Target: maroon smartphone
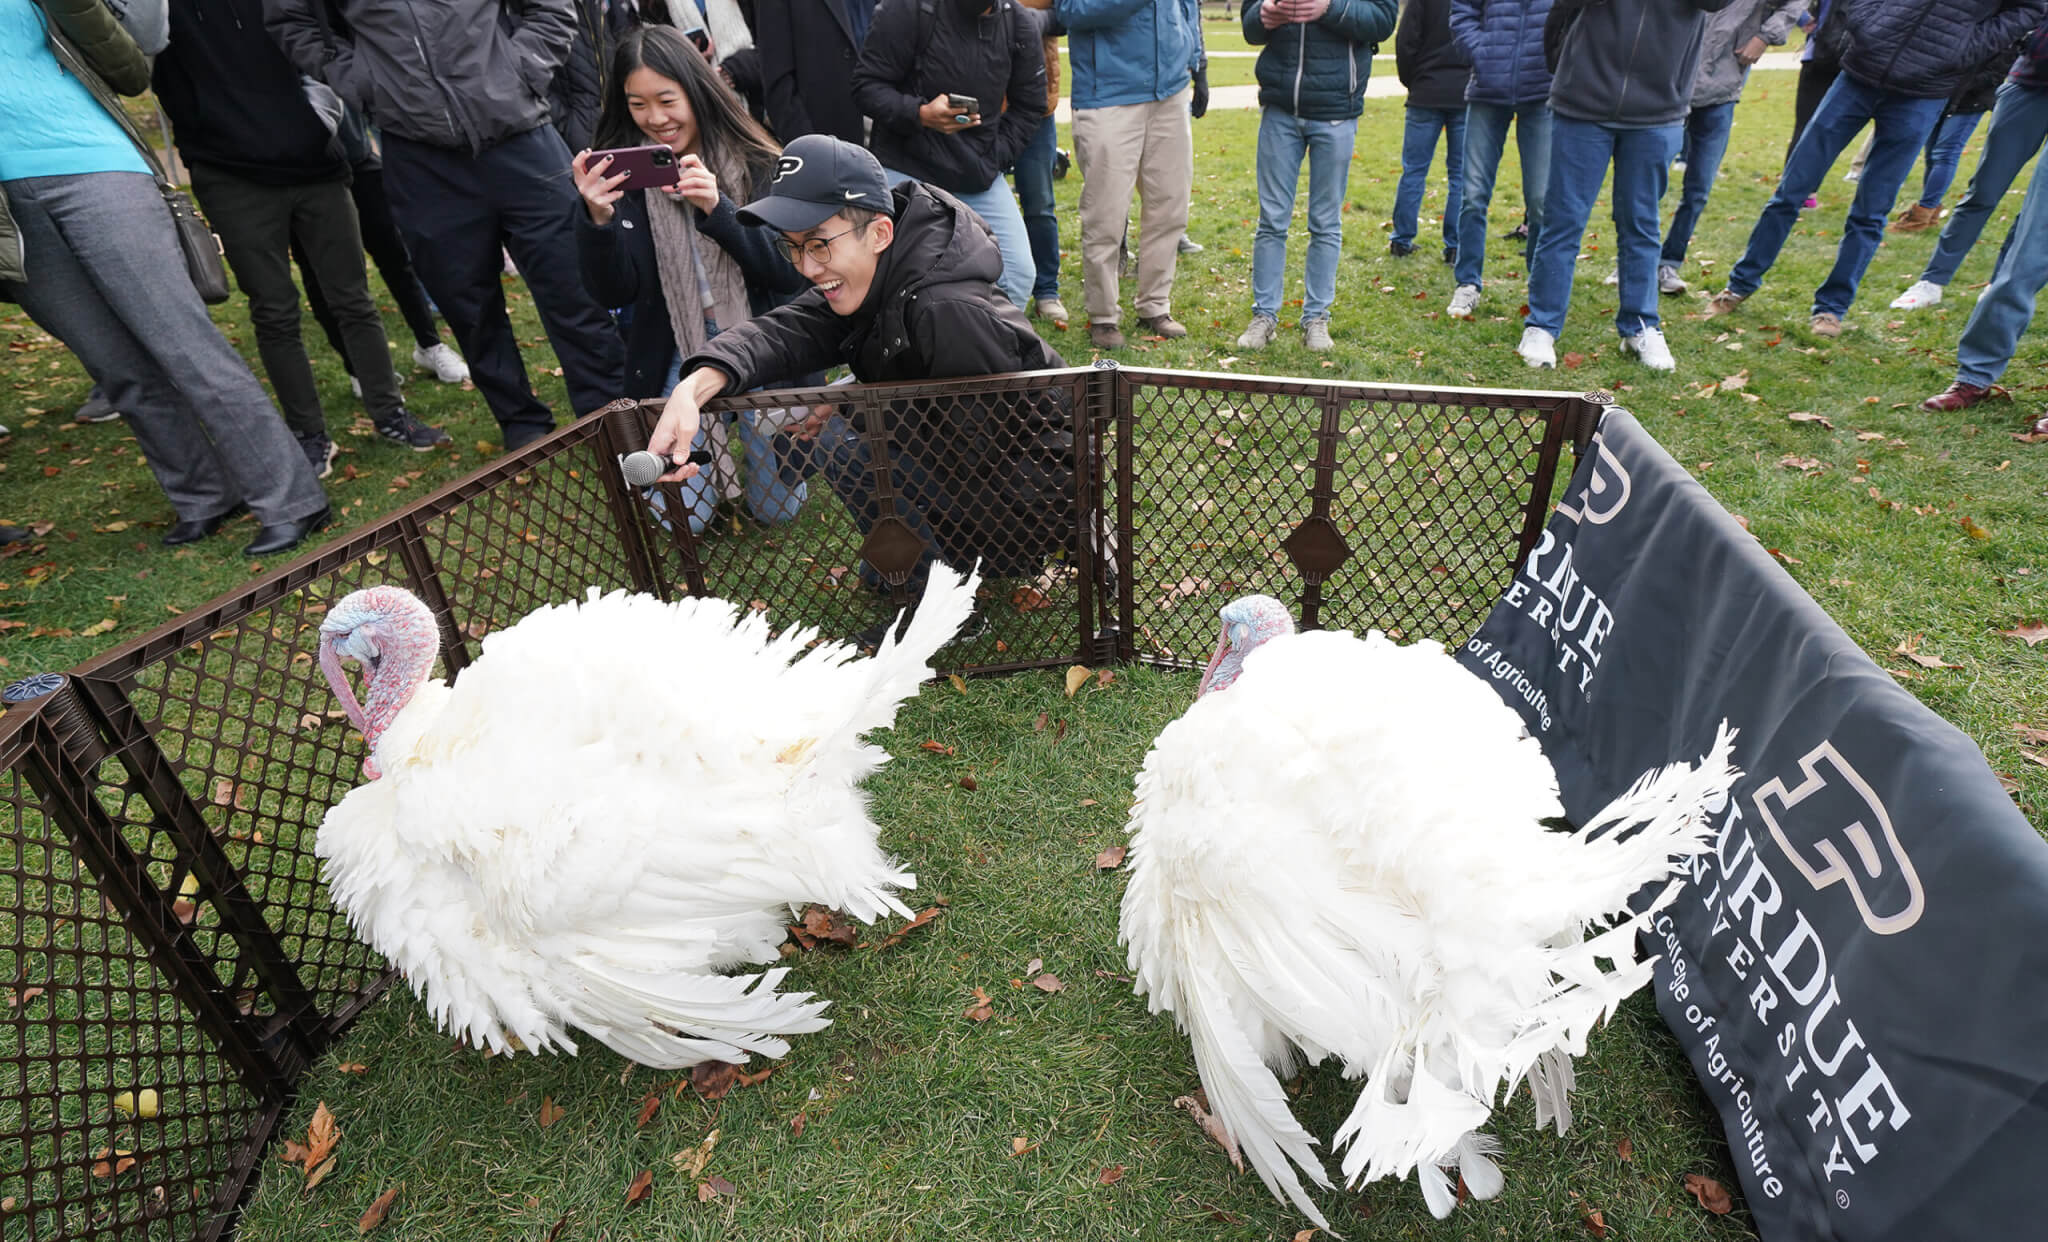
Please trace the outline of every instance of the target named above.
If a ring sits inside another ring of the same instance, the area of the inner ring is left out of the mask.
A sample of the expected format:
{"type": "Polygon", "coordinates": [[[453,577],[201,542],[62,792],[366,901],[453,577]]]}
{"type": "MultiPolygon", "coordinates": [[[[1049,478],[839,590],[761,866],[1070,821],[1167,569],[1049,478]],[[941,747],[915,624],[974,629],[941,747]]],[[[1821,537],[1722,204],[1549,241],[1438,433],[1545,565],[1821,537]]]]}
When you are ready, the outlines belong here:
{"type": "Polygon", "coordinates": [[[603,157],[610,156],[612,163],[603,171],[607,177],[625,173],[628,178],[617,188],[624,190],[667,188],[676,185],[680,178],[677,155],[666,146],[657,144],[637,147],[592,151],[590,163],[594,165],[603,157]]]}

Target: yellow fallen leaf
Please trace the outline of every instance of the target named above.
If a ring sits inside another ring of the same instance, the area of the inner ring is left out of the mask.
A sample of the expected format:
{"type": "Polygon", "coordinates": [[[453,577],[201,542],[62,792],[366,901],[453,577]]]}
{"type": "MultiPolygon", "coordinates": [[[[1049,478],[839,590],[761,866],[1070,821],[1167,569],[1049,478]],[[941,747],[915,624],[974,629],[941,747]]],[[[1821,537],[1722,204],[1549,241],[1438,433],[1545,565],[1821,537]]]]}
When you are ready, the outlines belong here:
{"type": "Polygon", "coordinates": [[[957,674],[948,674],[948,680],[952,687],[960,693],[965,694],[968,692],[967,685],[963,677],[957,674]]]}
{"type": "Polygon", "coordinates": [[[1093,671],[1087,667],[1075,665],[1069,668],[1065,676],[1065,691],[1066,697],[1072,698],[1081,687],[1093,675],[1093,671]]]}
{"type": "Polygon", "coordinates": [[[95,636],[111,632],[116,626],[116,622],[111,618],[105,618],[100,621],[86,627],[80,632],[80,636],[95,636]]]}

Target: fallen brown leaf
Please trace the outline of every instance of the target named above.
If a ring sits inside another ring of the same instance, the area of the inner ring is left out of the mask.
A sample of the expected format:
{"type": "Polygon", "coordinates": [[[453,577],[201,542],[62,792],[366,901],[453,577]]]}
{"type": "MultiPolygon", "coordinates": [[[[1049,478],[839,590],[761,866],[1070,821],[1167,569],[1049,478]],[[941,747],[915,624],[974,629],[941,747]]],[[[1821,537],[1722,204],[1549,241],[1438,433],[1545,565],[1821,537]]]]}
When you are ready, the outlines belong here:
{"type": "Polygon", "coordinates": [[[102,1148],[95,1156],[91,1169],[92,1177],[106,1179],[126,1173],[137,1163],[131,1151],[123,1149],[102,1148]]]}
{"type": "Polygon", "coordinates": [[[1117,845],[1105,849],[1096,856],[1095,863],[1097,869],[1106,870],[1114,869],[1122,865],[1128,852],[1128,847],[1124,845],[1117,845]]]}
{"type": "Polygon", "coordinates": [[[2023,624],[2011,630],[1997,631],[2000,635],[2010,637],[2024,641],[2031,647],[2048,638],[2048,624],[2033,622],[2023,624]]]}
{"type": "Polygon", "coordinates": [[[791,1119],[791,1129],[793,1137],[801,1137],[806,1127],[807,1115],[805,1111],[801,1111],[791,1119]]]}
{"type": "Polygon", "coordinates": [[[653,1118],[661,1105],[661,1090],[657,1088],[642,1097],[636,1120],[636,1129],[643,1129],[653,1118]]]}
{"type": "Polygon", "coordinates": [[[1787,453],[1779,459],[1779,465],[1784,468],[1798,470],[1809,475],[1821,473],[1828,468],[1826,463],[1816,458],[1787,453]]]}
{"type": "Polygon", "coordinates": [[[1046,993],[1056,993],[1062,990],[1065,986],[1057,976],[1050,973],[1044,973],[1032,979],[1031,985],[1046,993]]]}
{"type": "Polygon", "coordinates": [[[1616,1147],[1617,1155],[1623,1162],[1632,1163],[1632,1141],[1628,1136],[1624,1136],[1618,1140],[1616,1147]]]}
{"type": "Polygon", "coordinates": [[[1034,726],[1034,732],[1043,732],[1051,721],[1047,712],[1042,712],[1037,716],[1034,726]]]}
{"type": "Polygon", "coordinates": [[[2022,748],[2021,753],[2025,758],[2039,766],[2048,767],[2048,758],[2028,750],[2022,748]]]}
{"type": "Polygon", "coordinates": [[[641,1170],[631,1181],[626,1191],[626,1201],[629,1205],[643,1201],[651,1196],[653,1175],[651,1170],[641,1170]]]}
{"type": "Polygon", "coordinates": [[[909,933],[934,921],[942,911],[937,905],[916,913],[910,921],[887,936],[875,946],[876,951],[886,950],[900,944],[909,933]]]}
{"type": "Polygon", "coordinates": [[[566,1115],[566,1110],[554,1102],[550,1096],[544,1096],[538,1117],[538,1125],[544,1129],[550,1127],[566,1115]]]}
{"type": "Polygon", "coordinates": [[[1108,1186],[1113,1185],[1122,1179],[1126,1171],[1125,1165],[1113,1165],[1101,1169],[1098,1174],[1097,1181],[1099,1185],[1108,1186]]]}
{"type": "Polygon", "coordinates": [[[1683,1177],[1684,1189],[1694,1196],[1704,1209],[1715,1215],[1726,1215],[1732,1211],[1732,1200],[1725,1187],[1717,1181],[1699,1174],[1688,1173],[1683,1177]]]}
{"type": "Polygon", "coordinates": [[[927,739],[919,744],[919,749],[946,756],[953,756],[956,752],[954,747],[931,739],[927,739]]]}
{"type": "Polygon", "coordinates": [[[393,1186],[378,1196],[358,1220],[358,1235],[366,1235],[383,1224],[399,1193],[400,1186],[393,1186]]]}
{"type": "Polygon", "coordinates": [[[1038,1144],[1030,1141],[1026,1136],[1017,1136],[1011,1140],[1011,1153],[1012,1157],[1024,1155],[1037,1148],[1038,1144]]]}
{"type": "Polygon", "coordinates": [[[690,1084],[701,1098],[712,1101],[723,1099],[737,1083],[738,1071],[737,1066],[721,1061],[708,1061],[699,1063],[691,1069],[690,1084]]]}
{"type": "Polygon", "coordinates": [[[713,1174],[705,1184],[711,1191],[714,1196],[730,1196],[736,1194],[737,1188],[735,1184],[721,1176],[713,1174]]]}
{"type": "Polygon", "coordinates": [[[337,1072],[346,1074],[359,1075],[366,1074],[368,1068],[366,1064],[354,1062],[348,1062],[337,1065],[337,1072]]]}
{"type": "Polygon", "coordinates": [[[805,907],[801,923],[790,927],[790,931],[805,949],[815,948],[818,942],[836,943],[844,947],[852,947],[858,940],[858,930],[841,912],[827,909],[814,903],[805,907]]]}
{"type": "Polygon", "coordinates": [[[992,1000],[983,988],[978,986],[973,989],[976,1003],[964,1011],[964,1016],[976,1022],[985,1022],[994,1016],[992,1000]]]}
{"type": "Polygon", "coordinates": [[[1069,668],[1065,675],[1065,696],[1071,699],[1092,674],[1092,670],[1082,666],[1076,665],[1069,668]]]}
{"type": "Polygon", "coordinates": [[[1991,538],[1991,531],[1976,522],[1970,516],[1966,515],[1960,518],[1960,525],[1965,534],[1972,539],[1987,540],[1991,538]]]}
{"type": "Polygon", "coordinates": [[[1317,1228],[1311,1227],[1299,1231],[1293,1235],[1291,1242],[1311,1242],[1318,1232],[1317,1228]]]}
{"type": "Polygon", "coordinates": [[[1043,593],[1031,586],[1021,586],[1012,591],[1010,598],[1010,604],[1020,612],[1043,610],[1051,606],[1051,602],[1043,593]]]}
{"type": "Polygon", "coordinates": [[[963,677],[957,674],[949,674],[947,680],[955,690],[964,695],[968,693],[967,685],[963,677]]]}
{"type": "Polygon", "coordinates": [[[701,1176],[719,1140],[720,1132],[713,1128],[702,1142],[691,1148],[673,1155],[670,1159],[679,1176],[687,1180],[694,1180],[701,1176]]]}
{"type": "Polygon", "coordinates": [[[978,790],[978,782],[971,773],[960,778],[958,782],[959,787],[966,791],[973,792],[978,790]]]}
{"type": "Polygon", "coordinates": [[[338,1164],[338,1157],[331,1156],[326,1160],[320,1163],[308,1173],[305,1184],[305,1190],[310,1192],[323,1182],[338,1164]]]}
{"type": "Polygon", "coordinates": [[[1597,1239],[1604,1239],[1608,1234],[1608,1228],[1604,1221],[1604,1215],[1600,1210],[1581,1207],[1582,1220],[1590,1234],[1597,1239]]]}
{"type": "Polygon", "coordinates": [[[1963,667],[1960,665],[1944,661],[1937,657],[1920,653],[1918,648],[1923,636],[1919,633],[1913,633],[1901,641],[1895,649],[1894,653],[1904,656],[1922,667],[1937,669],[1963,667]]]}
{"type": "MultiPolygon", "coordinates": [[[[1787,420],[1795,422],[1808,422],[1815,423],[1828,430],[1834,430],[1834,424],[1825,416],[1817,413],[1806,411],[1795,411],[1787,414],[1787,420]]],[[[1876,438],[1881,438],[1881,433],[1870,433],[1876,438]]]]}
{"type": "Polygon", "coordinates": [[[1115,674],[1113,670],[1105,668],[1096,672],[1095,679],[1098,688],[1106,688],[1114,682],[1115,674]]]}
{"type": "Polygon", "coordinates": [[[2016,724],[2009,726],[2019,734],[2022,741],[2032,745],[2041,746],[2048,745],[2048,728],[2016,724]]]}

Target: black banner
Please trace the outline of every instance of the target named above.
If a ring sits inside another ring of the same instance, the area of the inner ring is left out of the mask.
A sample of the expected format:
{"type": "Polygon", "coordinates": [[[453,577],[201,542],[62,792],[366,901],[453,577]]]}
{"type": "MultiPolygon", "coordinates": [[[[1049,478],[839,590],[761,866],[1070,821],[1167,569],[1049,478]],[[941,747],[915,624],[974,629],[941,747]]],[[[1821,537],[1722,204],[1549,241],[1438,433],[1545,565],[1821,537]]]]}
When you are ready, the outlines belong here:
{"type": "Polygon", "coordinates": [[[1724,718],[1740,730],[1734,760],[1746,774],[1717,820],[1716,848],[1694,861],[1685,891],[1655,922],[1656,1000],[1721,1115],[1749,1205],[1764,1239],[1918,1242],[2048,1237],[2037,1178],[2048,1164],[2048,845],[2016,808],[1974,745],[1873,663],[1766,553],[1625,411],[1609,411],[1539,544],[1461,658],[1519,709],[1555,764],[1568,814],[1583,820],[1649,767],[1703,756],[1724,718]]]}

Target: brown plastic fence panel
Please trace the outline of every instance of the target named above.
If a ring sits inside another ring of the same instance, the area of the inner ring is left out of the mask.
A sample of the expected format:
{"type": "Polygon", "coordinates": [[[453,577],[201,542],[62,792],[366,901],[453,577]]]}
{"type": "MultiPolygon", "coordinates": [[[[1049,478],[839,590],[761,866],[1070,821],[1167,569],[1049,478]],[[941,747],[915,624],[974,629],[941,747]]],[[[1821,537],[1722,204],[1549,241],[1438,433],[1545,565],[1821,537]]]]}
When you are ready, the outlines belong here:
{"type": "Polygon", "coordinates": [[[434,608],[444,634],[439,674],[458,678],[492,630],[592,589],[717,595],[835,638],[860,633],[911,600],[926,530],[948,560],[982,562],[984,631],[941,652],[947,671],[990,672],[1124,658],[1182,665],[1204,657],[1219,603],[1250,590],[1280,595],[1310,624],[1364,626],[1455,641],[1471,629],[1534,539],[1551,498],[1562,443],[1585,444],[1598,402],[1564,394],[1430,391],[1103,368],[883,387],[845,386],[755,394],[714,403],[705,419],[730,450],[700,486],[633,489],[621,479],[616,456],[644,445],[661,404],[624,401],[72,671],[33,687],[0,720],[0,1200],[0,1238],[217,1238],[227,1233],[301,1073],[390,981],[385,963],[353,936],[323,887],[313,842],[325,811],[360,782],[364,751],[316,666],[317,628],[333,603],[360,586],[401,583],[434,608]]]}

